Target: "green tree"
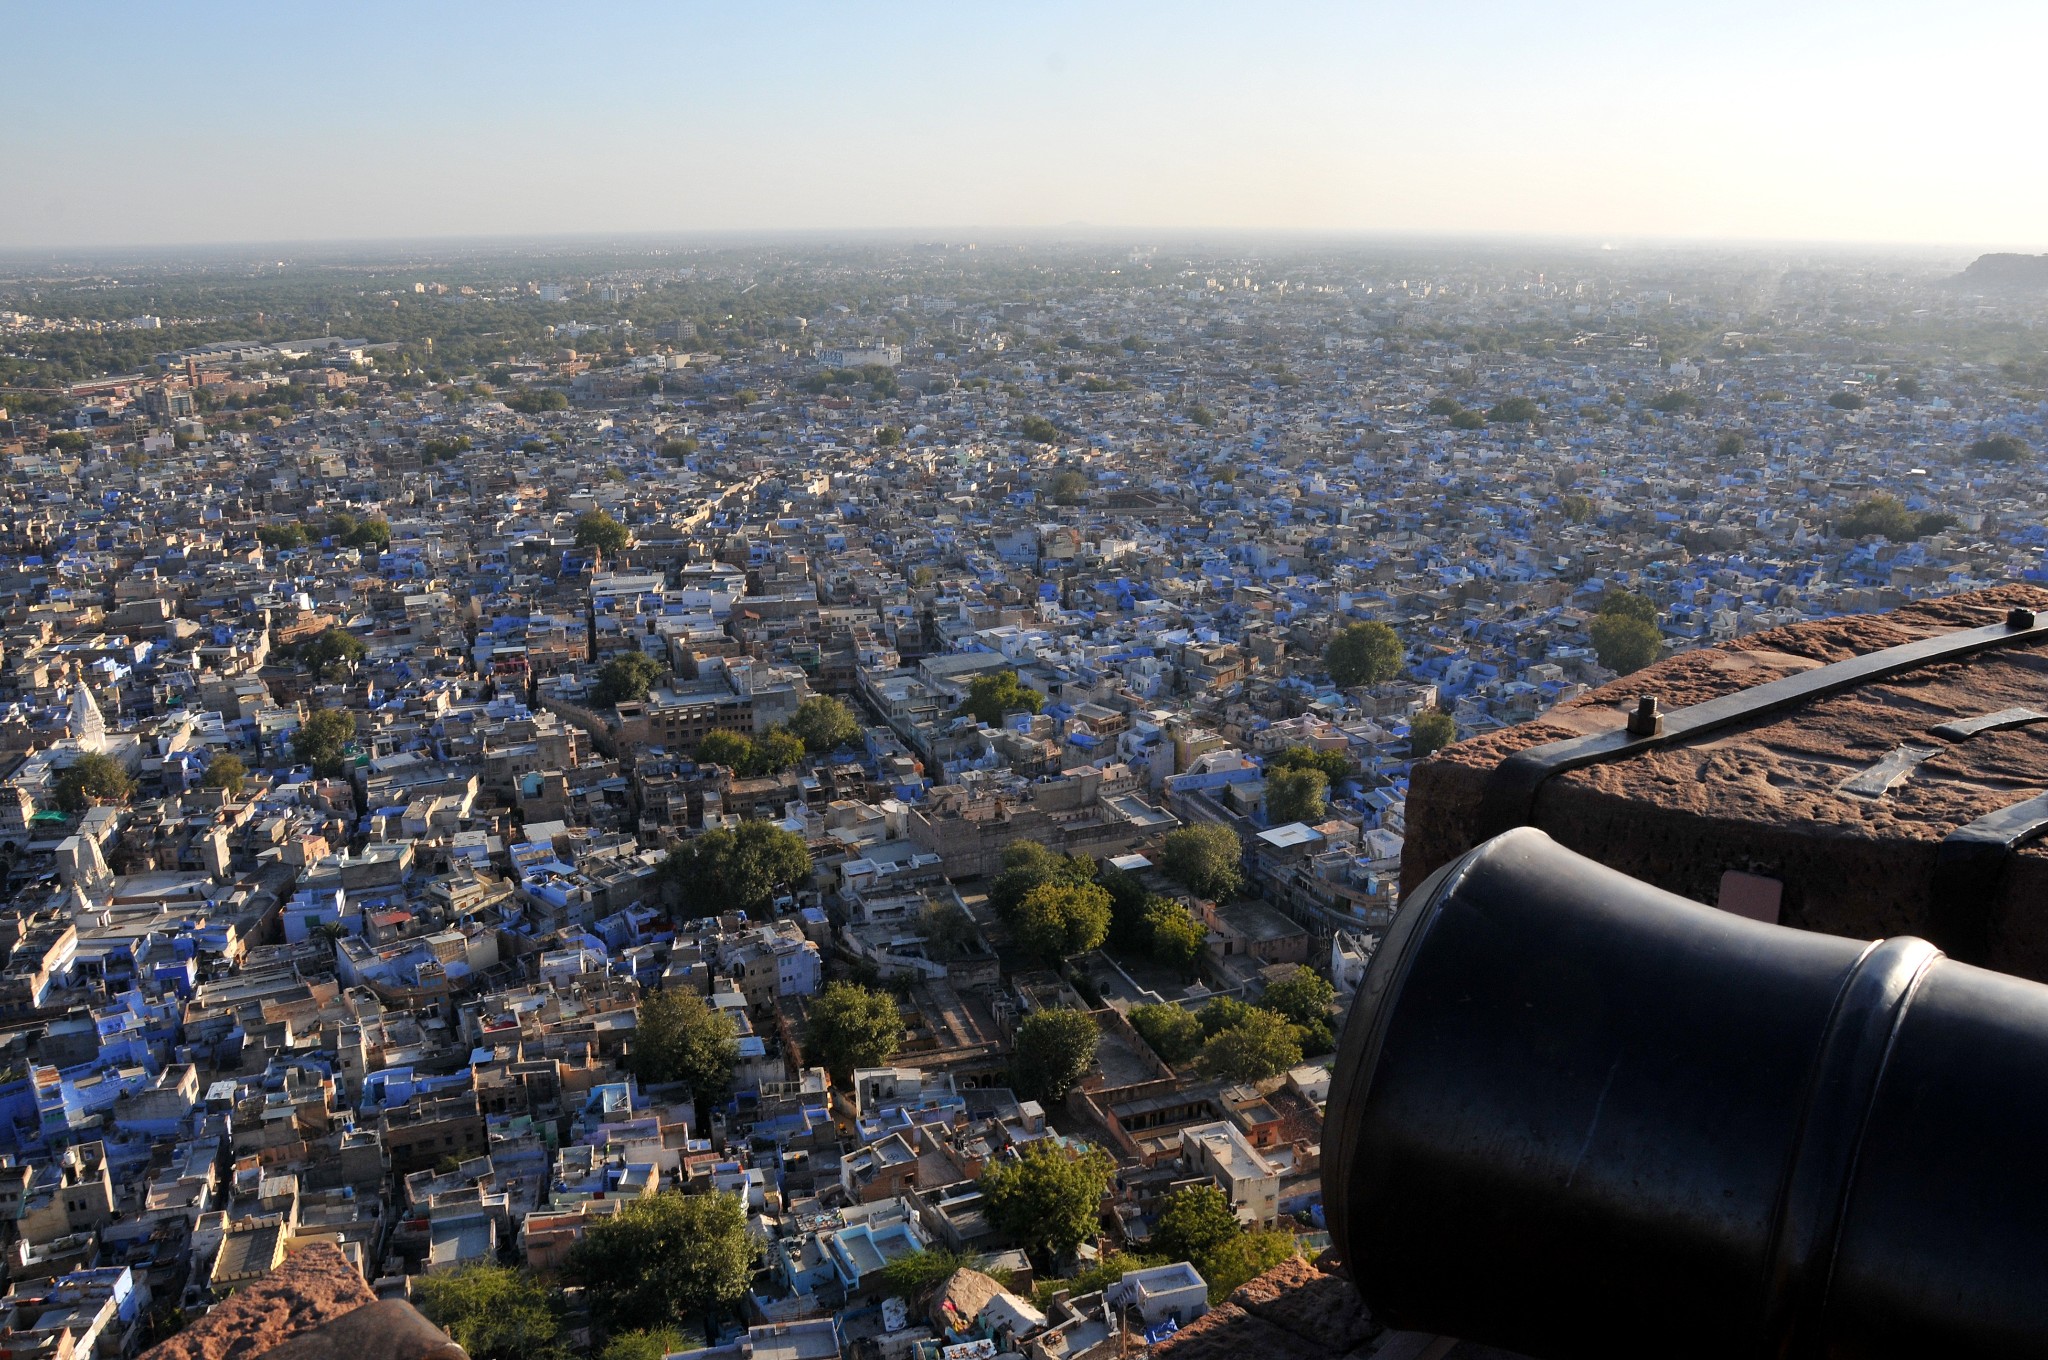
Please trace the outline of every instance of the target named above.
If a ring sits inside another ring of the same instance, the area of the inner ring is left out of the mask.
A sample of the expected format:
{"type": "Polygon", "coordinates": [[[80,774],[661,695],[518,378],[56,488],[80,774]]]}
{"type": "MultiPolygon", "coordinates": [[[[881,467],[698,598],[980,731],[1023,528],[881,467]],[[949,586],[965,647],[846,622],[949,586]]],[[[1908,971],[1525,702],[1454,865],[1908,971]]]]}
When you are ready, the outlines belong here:
{"type": "Polygon", "coordinates": [[[1332,637],[1325,649],[1325,661],[1334,684],[1341,688],[1380,684],[1393,679],[1400,674],[1405,662],[1405,650],[1398,635],[1386,624],[1373,621],[1351,624],[1332,637]]]}
{"type": "Polygon", "coordinates": [[[1276,826],[1296,822],[1314,823],[1322,820],[1327,811],[1326,796],[1330,781],[1320,770],[1311,768],[1280,769],[1266,777],[1266,806],[1268,823],[1276,826]]]}
{"type": "Polygon", "coordinates": [[[1142,1005],[1132,1009],[1128,1017],[1134,1028],[1159,1057],[1170,1065],[1178,1067],[1199,1052],[1203,1040],[1202,1025],[1196,1014],[1177,1004],[1163,1003],[1154,1005],[1142,1005]]]}
{"type": "Polygon", "coordinates": [[[1598,612],[1604,615],[1618,615],[1635,618],[1653,624],[1658,621],[1659,613],[1653,601],[1644,596],[1624,590],[1611,590],[1602,600],[1598,612]]]}
{"type": "Polygon", "coordinates": [[[1603,613],[1595,616],[1588,629],[1596,655],[1601,665],[1623,676],[1641,669],[1656,659],[1661,649],[1661,635],[1655,625],[1629,615],[1603,613]]]}
{"type": "Polygon", "coordinates": [[[1027,894],[1019,905],[1013,925],[1020,945],[1052,962],[1099,947],[1107,933],[1111,915],[1109,894],[1094,882],[1066,883],[1044,883],[1027,894]]]}
{"type": "Polygon", "coordinates": [[[715,1317],[745,1296],[759,1246],[749,1231],[745,1203],[739,1196],[717,1191],[690,1195],[667,1192],[637,1199],[610,1216],[593,1219],[569,1257],[567,1275],[584,1287],[594,1318],[611,1330],[682,1328],[693,1318],[701,1321],[708,1341],[716,1338],[715,1317]]]}
{"type": "Polygon", "coordinates": [[[942,1283],[962,1268],[973,1268],[973,1259],[942,1246],[936,1246],[914,1251],[889,1262],[882,1271],[882,1281],[888,1294],[911,1300],[942,1283]]]}
{"type": "Polygon", "coordinates": [[[231,753],[223,753],[214,757],[207,766],[201,781],[202,787],[225,790],[229,797],[240,797],[247,781],[247,770],[243,760],[231,753]]]}
{"type": "Polygon", "coordinates": [[[1828,395],[1827,404],[1835,408],[1846,411],[1862,409],[1867,403],[1860,393],[1849,391],[1839,391],[1828,395]]]}
{"type": "Polygon", "coordinates": [[[592,705],[600,711],[614,707],[620,703],[644,700],[661,674],[661,666],[650,656],[639,650],[615,652],[600,668],[590,694],[592,705]]]}
{"type": "Polygon", "coordinates": [[[338,546],[361,549],[382,549],[389,546],[391,531],[388,522],[381,518],[358,519],[352,514],[344,512],[334,515],[329,521],[328,532],[338,546]]]}
{"type": "Polygon", "coordinates": [[[1350,761],[1339,752],[1319,750],[1303,744],[1295,744],[1265,758],[1264,765],[1267,770],[1295,768],[1312,768],[1320,770],[1332,784],[1348,776],[1352,769],[1350,761]]]}
{"type": "Polygon", "coordinates": [[[1039,415],[1027,415],[1018,421],[1017,431],[1026,438],[1041,443],[1056,443],[1059,439],[1059,429],[1049,420],[1039,415]]]}
{"type": "Polygon", "coordinates": [[[1745,441],[1740,433],[1731,432],[1721,436],[1715,447],[1716,455],[1727,459],[1739,455],[1745,450],[1745,441]]]}
{"type": "Polygon", "coordinates": [[[1017,1156],[993,1161],[983,1172],[979,1184],[990,1220],[1005,1236],[1043,1257],[1058,1257],[1099,1233],[1100,1206],[1116,1167],[1109,1155],[1091,1146],[1073,1155],[1057,1140],[1041,1139],[1023,1145],[1017,1156]]]}
{"type": "Polygon", "coordinates": [[[138,790],[137,782],[122,763],[111,756],[98,752],[86,752],[64,770],[57,779],[54,792],[57,805],[63,810],[74,814],[82,811],[91,803],[126,803],[138,790]]]}
{"type": "Polygon", "coordinates": [[[1217,418],[1212,410],[1201,404],[1195,404],[1188,408],[1188,417],[1196,426],[1205,429],[1212,428],[1216,424],[1217,418]]]}
{"type": "Polygon", "coordinates": [[[339,777],[345,772],[346,748],[356,737],[356,719],[349,710],[327,708],[315,711],[292,733],[291,742],[294,759],[312,767],[315,774],[323,778],[339,777]]]}
{"type": "Polygon", "coordinates": [[[1174,830],[1162,842],[1159,865],[1162,872],[1198,897],[1222,901],[1237,894],[1242,884],[1241,868],[1243,849],[1236,832],[1217,823],[1200,822],[1174,830]]]}
{"type": "Polygon", "coordinates": [[[1019,683],[1017,671],[1003,670],[974,677],[969,681],[967,696],[957,712],[976,718],[987,726],[998,727],[1007,713],[1021,710],[1036,714],[1043,705],[1044,697],[1036,691],[1019,683]]]}
{"type": "Polygon", "coordinates": [[[1104,861],[1098,868],[1095,881],[1108,893],[1111,905],[1111,921],[1106,943],[1112,948],[1120,950],[1147,950],[1150,945],[1150,931],[1145,922],[1145,915],[1153,898],[1136,877],[1104,861]]]}
{"type": "Polygon", "coordinates": [[[1412,759],[1422,759],[1457,741],[1457,726],[1454,717],[1441,709],[1431,708],[1415,716],[1410,725],[1410,755],[1412,759]]]}
{"type": "Polygon", "coordinates": [[[1426,408],[1427,413],[1434,416],[1447,417],[1455,414],[1464,409],[1457,400],[1447,396],[1438,396],[1429,401],[1426,408]]]}
{"type": "Polygon", "coordinates": [[[801,763],[806,753],[805,743],[785,727],[772,727],[753,743],[751,759],[747,768],[753,774],[778,774],[793,768],[801,763]]]}
{"type": "Polygon", "coordinates": [[[1053,475],[1047,486],[1047,496],[1056,503],[1064,505],[1079,504],[1088,489],[1088,478],[1081,472],[1074,469],[1062,469],[1053,475]]]}
{"type": "Polygon", "coordinates": [[[1917,519],[1896,496],[1876,494],[1859,501],[1836,526],[1837,535],[1855,539],[1879,534],[1894,542],[1906,542],[1918,538],[1917,519]]]}
{"type": "Polygon", "coordinates": [[[701,1107],[722,1099],[730,1090],[739,1052],[737,1028],[730,1016],[712,1007],[694,991],[677,988],[644,992],[638,1008],[629,1066],[643,1084],[688,1082],[701,1107]]]}
{"type": "Polygon", "coordinates": [[[722,729],[709,732],[699,745],[694,756],[699,763],[718,765],[743,773],[751,767],[754,756],[753,743],[742,735],[722,729]]]}
{"type": "Polygon", "coordinates": [[[794,889],[810,877],[812,866],[809,850],[801,836],[766,820],[744,820],[734,829],[721,828],[682,842],[671,854],[665,867],[668,880],[679,887],[685,909],[698,917],[741,911],[758,916],[771,908],[778,887],[794,889]]]}
{"type": "Polygon", "coordinates": [[[419,1310],[476,1360],[556,1360],[569,1354],[561,1339],[561,1322],[548,1291],[535,1279],[516,1269],[493,1264],[477,1264],[448,1274],[417,1276],[414,1283],[419,1310]]]}
{"type": "Polygon", "coordinates": [[[1269,984],[1259,1004],[1278,1013],[1296,1025],[1328,1024],[1335,997],[1335,988],[1331,983],[1306,966],[1300,966],[1290,977],[1269,984]]]}
{"type": "Polygon", "coordinates": [[[1921,395],[1921,386],[1915,378],[1909,375],[1902,375],[1894,379],[1893,387],[1899,396],[1908,400],[1915,399],[1921,395]]]}
{"type": "Polygon", "coordinates": [[[682,1331],[671,1328],[625,1332],[609,1338],[602,1349],[597,1352],[598,1360],[664,1360],[667,1355],[698,1348],[703,1343],[688,1339],[682,1331]]]}
{"type": "Polygon", "coordinates": [[[875,442],[878,447],[889,447],[901,444],[904,437],[904,432],[901,428],[893,426],[883,426],[876,431],[875,442]]]}
{"type": "Polygon", "coordinates": [[[1208,1286],[1208,1297],[1212,1304],[1220,1304],[1244,1284],[1298,1254],[1293,1234],[1280,1230],[1261,1230],[1242,1233],[1219,1242],[1201,1254],[1194,1264],[1208,1286]]]}
{"type": "Polygon", "coordinates": [[[310,539],[303,525],[296,522],[280,525],[261,525],[256,530],[258,540],[263,546],[274,549],[302,549],[308,546],[310,539]]]}
{"type": "Polygon", "coordinates": [[[1206,943],[1207,929],[1182,903],[1163,897],[1152,897],[1145,912],[1144,920],[1148,935],[1149,952],[1156,961],[1185,975],[1193,975],[1206,943]]]}
{"type": "Polygon", "coordinates": [[[692,437],[686,436],[679,439],[664,441],[657,450],[663,458],[679,463],[685,461],[699,449],[698,442],[692,437]]]}
{"type": "Polygon", "coordinates": [[[1652,409],[1664,413],[1683,413],[1697,410],[1700,405],[1698,398],[1689,392],[1674,389],[1664,392],[1650,403],[1652,409]]]}
{"type": "Polygon", "coordinates": [[[1494,423],[1529,423],[1541,416],[1541,408],[1534,400],[1526,396],[1511,396],[1494,405],[1486,414],[1487,421],[1494,423]]]}
{"type": "Polygon", "coordinates": [[[1476,430],[1484,428],[1487,421],[1486,414],[1475,410],[1459,409],[1450,416],[1449,423],[1452,428],[1463,430],[1476,430]]]}
{"type": "Polygon", "coordinates": [[[849,1082],[855,1069],[879,1066],[893,1056],[901,1040],[902,1022],[895,999],[888,994],[847,982],[829,982],[810,1007],[803,1045],[806,1062],[825,1067],[838,1082],[849,1082]]]}
{"type": "Polygon", "coordinates": [[[1968,456],[1974,459],[2009,463],[2030,461],[2033,452],[2027,442],[2008,434],[1997,434],[1975,440],[1967,449],[1968,456]]]}
{"type": "Polygon", "coordinates": [[[608,557],[622,552],[630,545],[632,538],[630,531],[604,510],[595,509],[580,515],[575,526],[575,540],[578,546],[594,549],[608,557]]]}
{"type": "Polygon", "coordinates": [[[1064,1099],[1093,1063],[1100,1034],[1094,1022],[1085,1012],[1063,1007],[1055,1007],[1034,1012],[1019,1025],[1014,1044],[1015,1085],[1019,1096],[1049,1105],[1064,1099]]]}
{"type": "Polygon", "coordinates": [[[1198,1064],[1203,1073],[1212,1078],[1243,1083],[1259,1081],[1299,1065],[1303,1056],[1301,1038],[1295,1028],[1276,1012],[1246,1006],[1230,1025],[1212,1034],[1203,1045],[1198,1064]]]}
{"type": "Polygon", "coordinates": [[[1005,920],[1014,921],[1025,898],[1036,888],[1049,883],[1079,884],[1095,881],[1098,866],[1086,855],[1064,856],[1035,841],[1017,839],[1004,848],[1001,870],[990,886],[988,897],[990,904],[1005,920]]]}
{"type": "Polygon", "coordinates": [[[334,667],[346,667],[358,664],[369,654],[367,644],[339,625],[328,627],[312,638],[298,645],[296,655],[300,663],[311,670],[323,673],[334,667]]]}
{"type": "Polygon", "coordinates": [[[1185,1186],[1165,1196],[1147,1246],[1171,1261],[1193,1261],[1215,1247],[1240,1235],[1242,1227],[1226,1195],[1215,1185],[1206,1183],[1185,1186]]]}
{"type": "Polygon", "coordinates": [[[800,704],[788,723],[788,730],[796,735],[811,753],[824,753],[859,739],[862,733],[862,725],[852,710],[839,700],[827,695],[812,695],[800,704]]]}
{"type": "Polygon", "coordinates": [[[1592,519],[1596,510],[1594,502],[1586,495],[1573,493],[1563,496],[1560,501],[1560,506],[1568,519],[1575,524],[1584,524],[1592,519]]]}

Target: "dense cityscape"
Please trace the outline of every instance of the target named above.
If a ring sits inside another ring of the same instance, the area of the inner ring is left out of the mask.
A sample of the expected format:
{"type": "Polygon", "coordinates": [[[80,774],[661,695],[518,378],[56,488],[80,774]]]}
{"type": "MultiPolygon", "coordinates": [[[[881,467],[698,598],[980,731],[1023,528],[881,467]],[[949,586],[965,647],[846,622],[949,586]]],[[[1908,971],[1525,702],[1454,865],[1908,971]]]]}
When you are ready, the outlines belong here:
{"type": "Polygon", "coordinates": [[[550,245],[0,260],[1,695],[0,1208],[8,1356],[130,1360],[302,1253],[331,1250],[366,1297],[408,1298],[476,1358],[721,1356],[883,1360],[1128,1357],[1329,1245],[1319,1160],[1336,1036],[1399,899],[1411,767],[1448,746],[1519,723],[1675,653],[1788,625],[2048,575],[2048,494],[2031,474],[2048,437],[2048,294],[2035,261],[1837,250],[958,240],[550,245]]]}

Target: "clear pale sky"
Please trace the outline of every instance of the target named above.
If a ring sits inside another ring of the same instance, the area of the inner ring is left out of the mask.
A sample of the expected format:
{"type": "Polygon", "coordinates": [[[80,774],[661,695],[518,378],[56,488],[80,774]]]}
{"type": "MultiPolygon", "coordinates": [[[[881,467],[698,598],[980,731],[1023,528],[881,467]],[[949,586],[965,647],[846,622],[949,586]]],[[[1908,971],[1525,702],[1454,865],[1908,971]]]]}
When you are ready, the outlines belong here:
{"type": "Polygon", "coordinates": [[[1414,0],[1407,4],[837,4],[355,3],[59,3],[0,5],[9,50],[0,87],[0,248],[629,231],[1041,228],[1077,222],[1143,231],[1238,229],[1859,241],[2048,249],[2048,175],[2040,69],[2048,28],[2045,0],[1885,3],[1414,0]]]}

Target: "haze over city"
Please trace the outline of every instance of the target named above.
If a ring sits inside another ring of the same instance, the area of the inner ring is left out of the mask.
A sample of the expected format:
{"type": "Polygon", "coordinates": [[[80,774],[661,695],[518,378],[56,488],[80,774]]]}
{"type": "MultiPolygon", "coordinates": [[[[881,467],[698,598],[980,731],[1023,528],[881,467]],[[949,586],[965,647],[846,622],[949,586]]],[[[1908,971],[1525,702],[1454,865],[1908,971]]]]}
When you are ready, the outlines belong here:
{"type": "Polygon", "coordinates": [[[2004,1360],[2048,1354],[2048,1100],[2048,487],[2048,184],[2039,173],[2038,5],[460,5],[16,5],[0,101],[0,1355],[48,1360],[342,1355],[406,1360],[1636,1360],[2004,1360]]]}
{"type": "Polygon", "coordinates": [[[2048,16],[2029,3],[1722,4],[1690,8],[1569,0],[1558,3],[1187,5],[423,5],[16,6],[9,14],[10,74],[0,89],[0,140],[10,179],[0,202],[0,248],[620,232],[1109,228],[1846,241],[2038,248],[2048,243],[2048,184],[2039,174],[2033,68],[2048,16]]]}

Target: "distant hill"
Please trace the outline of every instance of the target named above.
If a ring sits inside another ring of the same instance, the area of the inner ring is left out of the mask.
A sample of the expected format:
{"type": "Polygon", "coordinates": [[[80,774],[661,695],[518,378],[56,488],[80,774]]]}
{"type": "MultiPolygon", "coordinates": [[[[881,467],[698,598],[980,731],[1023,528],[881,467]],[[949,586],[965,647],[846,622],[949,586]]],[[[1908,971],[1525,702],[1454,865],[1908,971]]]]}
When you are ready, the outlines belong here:
{"type": "Polygon", "coordinates": [[[1981,256],[1970,264],[1964,271],[1949,282],[1952,287],[1988,291],[2048,290],[2048,255],[2028,255],[2009,253],[1996,253],[1981,256]]]}

